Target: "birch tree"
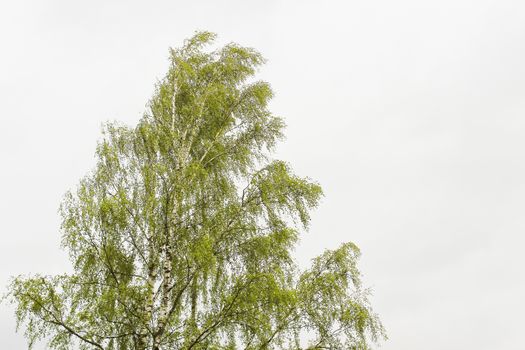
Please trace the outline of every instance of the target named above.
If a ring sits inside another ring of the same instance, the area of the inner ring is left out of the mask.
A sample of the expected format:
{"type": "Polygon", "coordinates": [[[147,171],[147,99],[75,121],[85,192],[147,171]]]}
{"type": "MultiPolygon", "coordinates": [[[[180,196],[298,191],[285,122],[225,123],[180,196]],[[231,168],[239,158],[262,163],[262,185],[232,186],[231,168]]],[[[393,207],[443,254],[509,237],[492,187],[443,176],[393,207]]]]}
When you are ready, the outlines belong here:
{"type": "Polygon", "coordinates": [[[40,340],[48,341],[49,349],[154,349],[231,349],[367,349],[384,334],[380,321],[371,309],[356,265],[360,250],[349,242],[314,259],[310,268],[301,270],[291,255],[301,233],[309,227],[311,209],[316,207],[322,194],[320,186],[308,179],[294,175],[288,163],[271,158],[271,151],[283,135],[283,121],[268,110],[272,92],[268,83],[253,79],[257,69],[265,60],[256,50],[232,44],[213,49],[214,34],[200,31],[177,49],[171,49],[169,71],[158,83],[145,113],[136,126],[131,127],[115,123],[106,124],[96,151],[97,164],[64,199],[60,207],[63,246],[69,253],[74,273],[55,276],[21,276],[13,280],[9,290],[10,300],[14,303],[18,325],[24,329],[30,346],[40,340]]]}

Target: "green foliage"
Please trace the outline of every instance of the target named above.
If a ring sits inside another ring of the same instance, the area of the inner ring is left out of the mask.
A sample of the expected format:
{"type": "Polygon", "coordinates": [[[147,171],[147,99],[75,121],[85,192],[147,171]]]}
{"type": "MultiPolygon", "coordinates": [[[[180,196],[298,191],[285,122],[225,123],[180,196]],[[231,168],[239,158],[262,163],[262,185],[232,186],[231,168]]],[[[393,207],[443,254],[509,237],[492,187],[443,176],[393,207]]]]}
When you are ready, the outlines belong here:
{"type": "Polygon", "coordinates": [[[61,206],[63,246],[69,251],[74,270],[72,275],[19,277],[11,284],[10,295],[15,306],[18,324],[24,326],[30,345],[45,337],[52,349],[291,349],[368,349],[370,342],[384,336],[382,326],[368,305],[366,291],[361,286],[356,263],[360,251],[353,245],[346,244],[315,259],[310,269],[300,272],[291,255],[300,231],[308,227],[310,210],[316,206],[322,194],[320,185],[293,174],[286,162],[269,160],[268,154],[282,135],[283,121],[271,114],[267,108],[272,92],[268,83],[250,80],[264,60],[255,50],[231,44],[212,52],[204,50],[216,35],[202,31],[187,41],[182,48],[170,51],[171,65],[164,79],[159,82],[146,114],[134,128],[112,123],[105,125],[103,139],[97,147],[98,162],[95,169],[81,181],[76,191],[67,194],[61,206]]]}

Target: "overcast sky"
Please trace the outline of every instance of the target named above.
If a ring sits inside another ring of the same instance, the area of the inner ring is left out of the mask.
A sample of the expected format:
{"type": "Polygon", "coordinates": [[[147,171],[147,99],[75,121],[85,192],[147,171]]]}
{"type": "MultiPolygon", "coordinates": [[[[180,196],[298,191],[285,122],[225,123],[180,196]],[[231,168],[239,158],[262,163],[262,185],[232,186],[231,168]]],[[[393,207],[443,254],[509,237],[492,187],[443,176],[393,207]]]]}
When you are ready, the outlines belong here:
{"type": "MultiPolygon", "coordinates": [[[[287,140],[279,146],[276,156],[290,162],[298,174],[318,180],[327,194],[313,218],[311,231],[304,235],[296,255],[303,266],[314,256],[345,241],[354,241],[362,250],[361,266],[366,284],[374,289],[373,304],[386,326],[390,339],[380,348],[388,350],[523,349],[525,279],[524,275],[525,181],[525,2],[505,0],[247,1],[87,1],[4,1],[0,3],[0,286],[2,290],[11,276],[23,273],[59,274],[70,269],[66,253],[59,249],[60,237],[57,210],[62,196],[95,164],[93,155],[102,122],[116,119],[132,125],[139,119],[155,83],[166,71],[169,46],[178,46],[198,28],[219,33],[219,44],[232,41],[259,49],[269,60],[258,76],[270,82],[276,93],[271,109],[287,121],[287,140]]],[[[26,349],[22,333],[15,334],[13,310],[2,304],[0,308],[0,349],[26,349]]]]}

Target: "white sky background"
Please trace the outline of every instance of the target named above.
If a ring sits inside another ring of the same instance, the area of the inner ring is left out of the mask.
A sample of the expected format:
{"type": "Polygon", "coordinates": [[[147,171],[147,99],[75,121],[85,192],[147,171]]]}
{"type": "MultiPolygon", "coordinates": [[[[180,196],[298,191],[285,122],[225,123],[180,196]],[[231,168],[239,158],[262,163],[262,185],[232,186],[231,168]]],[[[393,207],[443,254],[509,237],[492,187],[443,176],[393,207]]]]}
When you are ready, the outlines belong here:
{"type": "MultiPolygon", "coordinates": [[[[297,173],[319,181],[327,194],[297,252],[301,265],[327,248],[335,248],[343,241],[354,241],[362,250],[361,266],[366,284],[374,289],[373,304],[386,326],[390,339],[380,348],[390,350],[523,349],[523,316],[525,312],[524,243],[525,215],[525,2],[508,0],[372,1],[82,1],[49,1],[5,1],[0,6],[0,286],[5,286],[11,276],[23,273],[59,273],[70,269],[66,253],[60,250],[57,209],[62,197],[94,164],[93,156],[102,121],[115,119],[131,124],[137,123],[157,79],[165,73],[169,46],[177,46],[199,28],[218,32],[221,43],[232,41],[257,48],[270,60],[259,76],[271,83],[276,93],[271,109],[287,121],[287,140],[279,146],[277,156],[290,162],[297,173]]],[[[12,309],[2,304],[0,308],[0,349],[26,349],[22,333],[16,334],[12,309]]]]}

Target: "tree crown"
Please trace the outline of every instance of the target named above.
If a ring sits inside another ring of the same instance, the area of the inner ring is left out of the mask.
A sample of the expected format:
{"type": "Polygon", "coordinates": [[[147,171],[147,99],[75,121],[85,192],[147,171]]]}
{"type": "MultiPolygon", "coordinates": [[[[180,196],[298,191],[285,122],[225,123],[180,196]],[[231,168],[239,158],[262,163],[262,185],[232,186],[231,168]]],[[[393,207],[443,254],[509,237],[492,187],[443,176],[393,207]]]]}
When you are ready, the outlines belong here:
{"type": "Polygon", "coordinates": [[[384,333],[381,324],[370,308],[356,263],[360,252],[354,244],[347,243],[314,259],[310,269],[301,272],[291,254],[301,231],[308,227],[311,209],[317,205],[322,193],[319,184],[293,174],[288,163],[269,158],[270,152],[282,135],[284,123],[267,109],[273,93],[268,83],[251,80],[264,59],[257,51],[234,44],[207,51],[216,35],[201,31],[185,42],[181,48],[170,50],[170,65],[166,76],[158,82],[145,114],[134,128],[111,122],[103,127],[103,138],[96,149],[97,161],[95,169],[82,179],[76,190],[67,194],[61,206],[63,246],[69,253],[75,272],[58,276],[17,277],[10,287],[11,300],[16,304],[16,317],[19,324],[24,324],[29,343],[48,337],[50,349],[114,349],[366,349],[384,333]]]}

